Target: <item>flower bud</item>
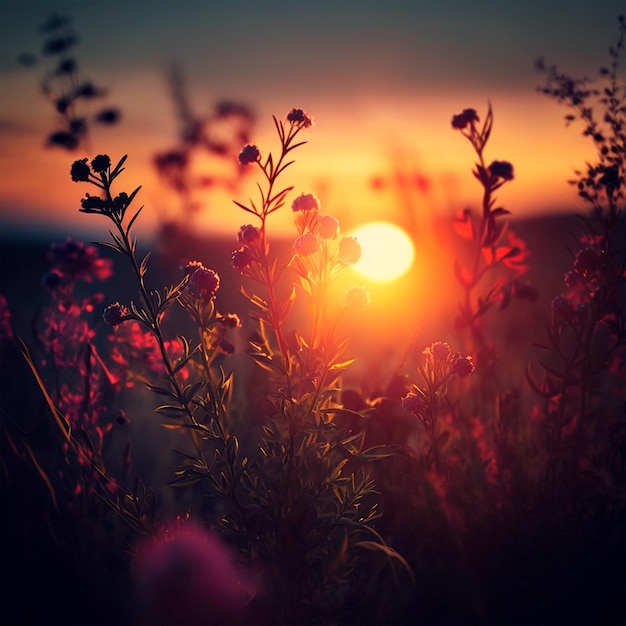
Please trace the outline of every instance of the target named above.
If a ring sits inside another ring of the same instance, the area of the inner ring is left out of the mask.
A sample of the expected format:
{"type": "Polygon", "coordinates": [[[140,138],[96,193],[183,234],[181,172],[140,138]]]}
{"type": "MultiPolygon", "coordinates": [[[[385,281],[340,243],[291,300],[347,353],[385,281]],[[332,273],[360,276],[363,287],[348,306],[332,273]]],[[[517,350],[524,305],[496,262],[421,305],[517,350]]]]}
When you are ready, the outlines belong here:
{"type": "Polygon", "coordinates": [[[319,240],[317,234],[310,232],[306,232],[295,240],[293,247],[297,255],[304,256],[309,256],[315,253],[319,247],[319,240]]]}
{"type": "Polygon", "coordinates": [[[455,361],[452,370],[452,372],[460,377],[465,377],[471,375],[474,371],[475,367],[472,358],[469,356],[459,356],[455,361]]]}
{"type": "Polygon", "coordinates": [[[105,323],[115,327],[119,325],[122,322],[126,320],[129,312],[126,307],[118,302],[113,303],[105,308],[102,316],[105,323]]]}
{"type": "Polygon", "coordinates": [[[94,172],[101,173],[106,171],[110,167],[111,163],[110,159],[108,155],[97,155],[91,162],[91,167],[94,172]]]}
{"type": "Polygon", "coordinates": [[[301,211],[319,210],[319,203],[316,197],[312,194],[306,194],[302,193],[300,196],[295,199],[292,203],[292,209],[294,212],[301,211]]]}
{"type": "Polygon", "coordinates": [[[260,153],[256,145],[248,144],[243,148],[238,157],[239,162],[242,166],[246,166],[251,163],[259,161],[260,157],[260,153]]]}
{"type": "Polygon", "coordinates": [[[334,217],[329,215],[324,215],[319,218],[317,229],[316,233],[317,232],[320,237],[324,239],[335,239],[339,231],[339,224],[338,220],[334,217]]]}
{"type": "Polygon", "coordinates": [[[88,182],[91,171],[87,162],[87,158],[83,158],[85,159],[78,160],[73,163],[70,171],[71,177],[74,182],[88,182]]]}
{"type": "Polygon", "coordinates": [[[339,242],[339,258],[340,262],[346,265],[352,265],[358,262],[361,257],[362,252],[361,247],[355,237],[343,237],[339,242]]]}

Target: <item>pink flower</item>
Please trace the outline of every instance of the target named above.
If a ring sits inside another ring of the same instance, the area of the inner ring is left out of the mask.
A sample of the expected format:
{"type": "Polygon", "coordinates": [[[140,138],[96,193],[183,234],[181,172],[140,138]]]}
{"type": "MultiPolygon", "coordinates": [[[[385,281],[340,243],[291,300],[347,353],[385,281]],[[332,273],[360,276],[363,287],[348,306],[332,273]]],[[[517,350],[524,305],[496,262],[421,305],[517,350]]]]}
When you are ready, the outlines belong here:
{"type": "Polygon", "coordinates": [[[302,194],[293,200],[292,205],[292,209],[294,212],[301,211],[319,210],[319,203],[316,197],[312,194],[302,194]]]}
{"type": "Polygon", "coordinates": [[[326,239],[335,239],[339,231],[339,223],[337,219],[332,216],[328,215],[320,216],[317,227],[317,233],[321,238],[326,239]]]}
{"type": "Polygon", "coordinates": [[[357,263],[361,257],[362,252],[361,247],[355,237],[343,237],[339,242],[339,260],[342,264],[349,265],[357,263]]]}
{"type": "Polygon", "coordinates": [[[242,271],[249,267],[255,259],[253,251],[247,246],[242,246],[233,252],[231,256],[231,264],[233,268],[239,271],[242,271]]]}
{"type": "Polygon", "coordinates": [[[260,233],[258,228],[252,225],[247,224],[240,227],[237,237],[239,242],[243,244],[252,244],[260,239],[260,233]]]}
{"type": "Polygon", "coordinates": [[[455,361],[452,370],[452,372],[460,377],[465,377],[471,375],[474,371],[475,367],[471,356],[459,356],[455,361]]]}
{"type": "Polygon", "coordinates": [[[99,253],[96,247],[92,245],[86,245],[82,242],[68,238],[63,244],[52,244],[49,256],[55,263],[53,271],[58,272],[66,282],[71,283],[82,281],[90,283],[94,281],[103,281],[112,276],[112,259],[104,259],[99,257],[99,253]]]}
{"type": "Polygon", "coordinates": [[[317,251],[319,247],[319,241],[318,237],[315,233],[307,232],[297,238],[294,243],[293,247],[296,253],[301,256],[309,256],[317,251]]]}
{"type": "Polygon", "coordinates": [[[167,528],[157,536],[146,540],[138,546],[133,569],[137,603],[141,616],[141,623],[162,624],[201,624],[208,626],[223,624],[244,623],[246,609],[251,597],[256,594],[256,586],[237,564],[235,558],[216,534],[207,531],[196,524],[188,523],[177,527],[167,528]]]}
{"type": "Polygon", "coordinates": [[[185,266],[185,271],[189,276],[187,287],[188,293],[194,298],[206,300],[212,300],[215,296],[220,285],[220,279],[218,274],[214,271],[203,266],[203,264],[197,261],[192,261],[185,266]]]}
{"type": "Polygon", "coordinates": [[[574,263],[574,268],[581,276],[585,277],[599,269],[601,260],[599,255],[591,246],[578,251],[574,263]]]}
{"type": "Polygon", "coordinates": [[[434,362],[438,362],[446,360],[450,354],[450,348],[448,344],[444,342],[435,342],[428,348],[423,352],[432,354],[434,362]]]}

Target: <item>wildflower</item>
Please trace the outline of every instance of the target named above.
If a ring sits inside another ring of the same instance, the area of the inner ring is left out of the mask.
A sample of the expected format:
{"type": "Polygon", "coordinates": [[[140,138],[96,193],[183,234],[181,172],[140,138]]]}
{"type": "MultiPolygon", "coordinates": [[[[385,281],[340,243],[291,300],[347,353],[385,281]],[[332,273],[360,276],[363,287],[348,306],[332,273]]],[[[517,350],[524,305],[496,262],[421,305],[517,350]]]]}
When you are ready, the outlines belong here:
{"type": "Polygon", "coordinates": [[[233,252],[231,256],[231,266],[235,269],[241,271],[249,267],[255,259],[255,257],[251,249],[247,246],[242,246],[233,252]]]}
{"type": "Polygon", "coordinates": [[[122,322],[128,319],[129,311],[126,307],[118,302],[115,302],[105,308],[102,316],[105,323],[110,325],[116,327],[122,322]]]}
{"type": "Polygon", "coordinates": [[[100,173],[104,172],[110,168],[111,163],[110,159],[108,155],[97,155],[91,162],[91,167],[94,172],[100,173]]]}
{"type": "Polygon", "coordinates": [[[423,395],[412,391],[402,398],[401,401],[402,406],[408,411],[413,413],[417,415],[421,414],[427,406],[426,400],[423,395]]]}
{"type": "Polygon", "coordinates": [[[260,153],[256,145],[248,144],[243,148],[238,157],[239,163],[244,166],[246,166],[251,163],[259,161],[260,157],[260,153]]]}
{"type": "Polygon", "coordinates": [[[574,263],[574,268],[581,276],[585,277],[599,269],[600,265],[600,255],[592,248],[588,247],[578,251],[574,263]]]}
{"type": "Polygon", "coordinates": [[[73,163],[70,171],[71,177],[74,182],[85,182],[89,181],[89,177],[91,173],[91,171],[87,162],[87,158],[83,158],[85,159],[78,160],[73,163]]]}
{"type": "Polygon", "coordinates": [[[215,296],[220,285],[220,279],[218,274],[211,269],[206,268],[203,264],[197,261],[192,261],[186,265],[185,272],[189,277],[187,285],[188,292],[193,298],[197,298],[205,300],[212,300],[215,296]]]}
{"type": "Polygon", "coordinates": [[[569,298],[562,296],[556,296],[551,303],[552,314],[555,321],[561,320],[568,321],[571,319],[573,312],[573,306],[571,301],[569,298]]]}
{"type": "Polygon", "coordinates": [[[369,291],[364,286],[350,286],[345,293],[345,304],[346,308],[360,309],[368,305],[371,301],[369,291]]]}
{"type": "Polygon", "coordinates": [[[514,177],[512,164],[506,161],[493,161],[489,166],[489,170],[492,176],[496,178],[501,178],[507,181],[513,180],[514,177]]]}
{"type": "Polygon", "coordinates": [[[292,108],[287,115],[287,121],[288,121],[295,125],[306,128],[312,127],[314,125],[314,121],[313,117],[308,114],[300,108],[292,108]]]}
{"type": "Polygon", "coordinates": [[[81,200],[81,209],[79,209],[80,212],[91,213],[107,213],[108,208],[109,206],[106,200],[97,196],[93,196],[89,194],[86,194],[86,197],[81,200]]]}
{"type": "Polygon", "coordinates": [[[361,257],[361,247],[355,237],[343,237],[339,242],[339,258],[340,262],[347,265],[351,265],[357,263],[361,257]]]}
{"type": "Polygon", "coordinates": [[[128,194],[124,192],[120,192],[113,200],[113,204],[116,212],[123,215],[130,202],[129,203],[129,198],[128,194]]]}
{"type": "Polygon", "coordinates": [[[335,239],[339,231],[339,224],[338,220],[334,217],[329,215],[324,215],[319,218],[317,229],[317,233],[321,238],[326,239],[335,239]]]}
{"type": "Polygon", "coordinates": [[[450,355],[450,348],[448,344],[444,342],[436,342],[431,345],[429,350],[432,355],[435,362],[445,361],[450,355]]]}
{"type": "Polygon", "coordinates": [[[319,210],[319,203],[316,197],[312,194],[305,194],[303,193],[293,201],[292,205],[292,209],[294,212],[301,211],[319,210]]]}
{"type": "Polygon", "coordinates": [[[475,367],[471,356],[458,356],[455,361],[452,369],[452,373],[457,375],[460,377],[465,377],[471,375],[474,371],[475,367]]]}
{"type": "Polygon", "coordinates": [[[58,272],[62,277],[67,279],[71,282],[82,281],[86,282],[103,281],[112,276],[112,260],[100,258],[97,248],[91,244],[87,246],[82,242],[69,238],[62,244],[54,244],[51,248],[49,256],[55,260],[56,266],[52,271],[58,272]]]}
{"type": "Polygon", "coordinates": [[[564,276],[564,281],[567,287],[572,287],[581,281],[581,276],[577,271],[573,270],[568,270],[564,276]]]}
{"type": "Polygon", "coordinates": [[[465,128],[469,124],[477,123],[479,120],[477,113],[474,108],[468,108],[463,110],[461,114],[454,115],[452,119],[452,127],[456,129],[461,130],[465,128]]]}
{"type": "Polygon", "coordinates": [[[250,623],[244,616],[245,607],[255,592],[253,583],[237,565],[234,557],[218,536],[191,522],[178,527],[174,526],[165,529],[155,537],[145,540],[136,550],[134,573],[138,608],[142,615],[141,623],[164,624],[221,624],[250,623]]]}
{"type": "Polygon", "coordinates": [[[319,247],[319,240],[317,234],[310,232],[308,232],[296,238],[293,247],[296,253],[301,256],[308,256],[316,252],[319,247]]]}
{"type": "Polygon", "coordinates": [[[258,228],[252,225],[244,225],[240,227],[237,237],[240,243],[245,244],[252,244],[260,239],[260,233],[258,228]]]}

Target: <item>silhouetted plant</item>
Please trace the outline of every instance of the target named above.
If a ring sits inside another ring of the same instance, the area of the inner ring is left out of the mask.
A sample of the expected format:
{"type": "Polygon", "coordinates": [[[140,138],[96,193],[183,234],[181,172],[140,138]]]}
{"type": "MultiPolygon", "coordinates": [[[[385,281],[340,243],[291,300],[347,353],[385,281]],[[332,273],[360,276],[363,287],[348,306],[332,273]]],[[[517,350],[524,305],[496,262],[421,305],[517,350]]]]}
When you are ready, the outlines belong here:
{"type": "Polygon", "coordinates": [[[515,235],[503,218],[511,213],[502,207],[496,206],[495,192],[514,178],[513,165],[507,161],[494,160],[487,166],[484,152],[491,134],[493,125],[493,113],[490,105],[483,124],[479,127],[480,120],[476,111],[470,107],[452,118],[452,126],[468,139],[478,158],[473,174],[483,188],[482,208],[480,216],[475,216],[471,209],[464,209],[457,214],[454,225],[460,235],[471,242],[471,258],[466,262],[457,260],[455,267],[456,276],[464,291],[464,300],[458,304],[460,311],[455,323],[459,330],[469,328],[475,347],[480,347],[483,342],[483,332],[480,320],[491,307],[498,303],[501,309],[507,307],[512,295],[531,299],[535,298],[534,289],[518,279],[526,272],[529,253],[524,242],[515,235]],[[479,286],[486,284],[481,293],[479,286]]]}
{"type": "Polygon", "coordinates": [[[250,135],[255,123],[255,116],[250,106],[230,100],[220,100],[205,114],[196,113],[192,104],[181,68],[175,65],[171,69],[169,78],[171,93],[179,126],[179,135],[177,145],[154,156],[154,165],[159,175],[159,180],[174,193],[179,205],[174,212],[175,218],[166,216],[162,229],[174,228],[177,223],[179,232],[200,211],[207,208],[200,197],[200,193],[222,188],[234,194],[245,171],[236,159],[240,146],[250,141],[250,135]],[[198,166],[204,156],[206,161],[198,166]]]}
{"type": "MultiPolygon", "coordinates": [[[[280,142],[280,154],[262,159],[257,146],[245,145],[238,158],[241,165],[258,164],[268,187],[259,186],[261,204],[235,204],[259,219],[260,226],[244,225],[237,234],[241,246],[231,255],[234,268],[266,291],[263,296],[245,291],[256,326],[249,356],[268,374],[265,384],[267,414],[259,415],[263,434],[241,446],[238,433],[249,429],[252,416],[243,415],[233,390],[237,378],[224,370],[223,359],[237,350],[227,334],[242,325],[237,314],[220,314],[214,304],[221,277],[199,262],[189,262],[179,283],[152,291],[147,284],[149,254],[140,259],[133,229],[142,209],[132,209],[140,187],[130,193],[113,191],[127,158],[113,165],[107,154],[75,161],[70,169],[73,181],[93,185],[99,195],[85,194],[80,212],[103,216],[112,222],[111,241],[101,243],[127,259],[138,290],[138,299],[125,304],[116,302],[104,308],[103,320],[114,330],[106,360],[92,345],[93,331],[86,326],[76,341],[48,316],[43,332],[58,362],[66,366],[62,350],[87,351],[87,365],[78,371],[78,383],[90,384],[80,415],[95,429],[100,439],[76,443],[79,465],[85,449],[91,450],[88,467],[96,472],[95,488],[84,475],[78,484],[90,491],[101,485],[112,486],[108,493],[99,488],[96,493],[138,533],[163,533],[164,521],[156,517],[155,494],[136,479],[133,489],[127,488],[129,461],[123,481],[113,481],[100,459],[107,405],[99,397],[105,383],[117,389],[140,382],[165,401],[153,411],[166,417],[168,427],[191,434],[192,448],[179,453],[181,460],[170,484],[191,489],[189,518],[220,529],[224,537],[238,548],[246,566],[262,570],[264,595],[258,601],[281,623],[335,618],[359,592],[354,577],[363,585],[365,568],[388,564],[395,577],[399,565],[409,583],[412,575],[404,559],[377,532],[376,488],[368,466],[392,454],[386,446],[364,448],[365,430],[345,429],[339,419],[347,415],[363,419],[338,401],[341,375],[353,361],[344,355],[348,343],[336,336],[338,317],[368,304],[369,296],[364,287],[352,286],[336,304],[330,288],[339,272],[358,261],[361,251],[356,239],[339,235],[339,223],[333,216],[320,214],[318,200],[311,194],[302,194],[291,202],[297,231],[292,253],[285,259],[272,256],[267,218],[282,207],[291,188],[278,189],[278,178],[293,161],[286,161],[290,152],[304,143],[296,140],[301,130],[312,126],[312,118],[299,108],[291,110],[285,122],[274,120],[280,142]],[[310,315],[309,335],[284,329],[295,299],[305,298],[310,315]],[[180,333],[170,339],[164,328],[175,308],[184,311],[198,332],[194,340],[180,333]],[[215,504],[209,508],[199,502],[208,496],[215,504]],[[96,366],[100,379],[92,378],[96,366]]],[[[68,242],[60,264],[44,279],[58,299],[63,319],[69,319],[70,280],[108,275],[109,267],[94,257],[94,248],[68,242]]],[[[75,441],[74,396],[64,387],[48,398],[60,429],[68,441],[75,441]]],[[[45,395],[49,385],[41,376],[26,347],[22,347],[45,395]]],[[[123,418],[134,421],[132,413],[123,418]]]]}
{"type": "MultiPolygon", "coordinates": [[[[546,341],[537,345],[543,352],[537,363],[544,375],[540,377],[536,368],[528,367],[528,381],[544,400],[541,428],[549,453],[545,474],[546,497],[555,497],[555,492],[575,507],[584,506],[580,487],[602,477],[616,489],[624,485],[625,473],[622,451],[626,437],[626,396],[622,385],[626,371],[626,227],[624,208],[626,133],[626,83],[620,73],[620,62],[626,36],[626,20],[620,15],[618,43],[609,49],[610,67],[600,69],[598,81],[573,77],[539,61],[537,68],[546,73],[546,86],[540,90],[571,110],[565,117],[567,123],[578,122],[582,124],[584,136],[592,141],[596,155],[571,183],[577,186],[580,197],[589,208],[588,214],[582,217],[585,228],[579,239],[579,249],[572,252],[573,264],[564,277],[566,290],[552,300],[552,313],[546,341]]],[[[593,487],[584,498],[592,497],[593,487]]]]}
{"type": "MultiPolygon", "coordinates": [[[[47,69],[41,79],[41,90],[44,97],[51,103],[58,115],[59,127],[47,137],[47,146],[58,147],[71,151],[87,147],[89,130],[92,124],[109,125],[117,123],[121,117],[119,109],[112,107],[104,107],[94,113],[89,112],[91,102],[106,97],[106,91],[81,75],[78,61],[73,52],[79,41],[78,36],[72,27],[70,18],[53,13],[38,29],[44,39],[40,56],[51,61],[51,67],[47,69]]],[[[18,59],[23,66],[33,66],[39,62],[39,57],[31,53],[22,53],[18,59]]]]}

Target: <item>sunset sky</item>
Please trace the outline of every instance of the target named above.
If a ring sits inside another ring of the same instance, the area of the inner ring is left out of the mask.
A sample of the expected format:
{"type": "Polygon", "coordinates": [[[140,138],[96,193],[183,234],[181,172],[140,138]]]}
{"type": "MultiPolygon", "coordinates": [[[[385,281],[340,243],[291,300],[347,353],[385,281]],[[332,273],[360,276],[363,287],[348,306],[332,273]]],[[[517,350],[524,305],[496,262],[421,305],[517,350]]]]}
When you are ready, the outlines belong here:
{"type": "MultiPolygon", "coordinates": [[[[146,207],[141,228],[149,234],[168,204],[150,163],[154,154],[175,144],[177,128],[166,78],[168,68],[176,61],[184,72],[194,106],[199,113],[223,98],[245,101],[258,115],[253,139],[264,154],[277,147],[271,115],[283,117],[291,107],[302,107],[315,117],[315,127],[306,131],[308,143],[294,155],[297,160],[285,176],[285,185],[295,185],[295,192],[312,191],[322,198],[325,210],[351,225],[370,219],[399,219],[397,197],[371,188],[372,177],[389,175],[396,164],[429,180],[428,190],[419,200],[419,211],[444,213],[480,202],[479,188],[471,175],[473,156],[468,142],[450,128],[451,115],[473,106],[482,118],[491,100],[496,120],[486,158],[512,161],[516,179],[500,191],[501,203],[519,216],[579,207],[567,179],[593,152],[576,127],[566,128],[562,120],[566,111],[535,89],[542,79],[533,66],[539,56],[574,74],[595,76],[608,59],[607,50],[617,37],[617,16],[625,7],[620,1],[463,1],[439,0],[197,1],[129,0],[124,2],[0,0],[0,225],[23,225],[45,231],[101,232],[105,225],[95,216],[78,214],[79,199],[88,189],[71,181],[68,172],[73,159],[108,152],[114,159],[128,153],[127,171],[119,183],[128,191],[142,184],[141,201],[146,207]],[[74,49],[82,74],[110,91],[106,103],[120,107],[124,118],[118,126],[92,133],[92,155],[44,148],[45,136],[55,128],[54,111],[38,90],[42,67],[24,68],[15,61],[22,52],[39,53],[43,40],[36,29],[53,12],[70,17],[81,43],[74,49]]],[[[243,219],[229,197],[216,197],[198,219],[198,228],[232,233],[243,219]]],[[[253,187],[234,198],[242,201],[255,192],[253,187]]]]}

